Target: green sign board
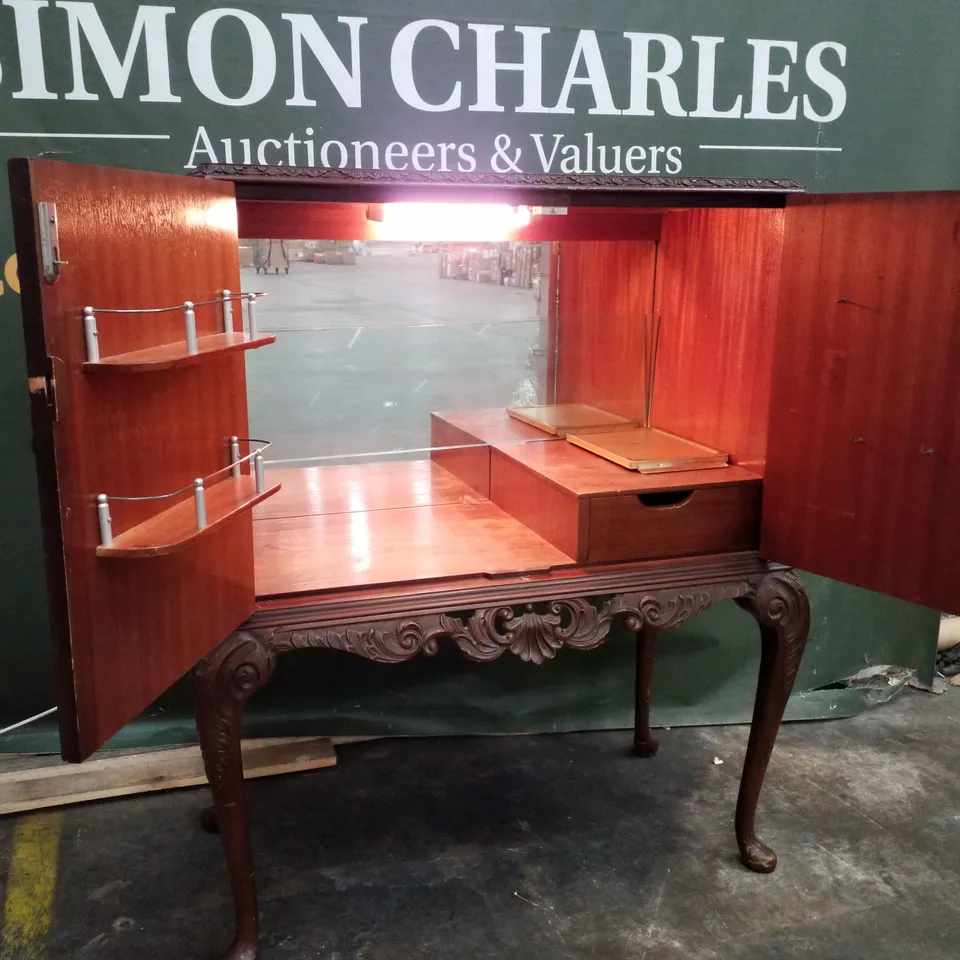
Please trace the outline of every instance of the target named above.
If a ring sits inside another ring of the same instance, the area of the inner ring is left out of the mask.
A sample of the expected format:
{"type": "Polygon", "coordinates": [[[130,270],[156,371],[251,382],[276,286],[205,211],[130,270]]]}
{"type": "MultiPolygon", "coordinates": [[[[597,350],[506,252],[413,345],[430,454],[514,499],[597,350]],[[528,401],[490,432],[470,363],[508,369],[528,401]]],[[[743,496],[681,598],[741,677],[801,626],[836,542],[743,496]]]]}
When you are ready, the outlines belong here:
{"type": "Polygon", "coordinates": [[[318,165],[399,169],[797,178],[813,192],[960,187],[960,104],[956,58],[960,43],[960,6],[953,0],[874,3],[834,0],[771,3],[664,0],[594,3],[576,0],[474,3],[425,1],[401,5],[370,0],[318,7],[285,1],[222,7],[193,2],[167,6],[69,0],[4,0],[0,6],[0,92],[8,150],[187,171],[200,162],[318,165]]]}
{"type": "MultiPolygon", "coordinates": [[[[460,0],[346,0],[315,4],[284,0],[221,6],[197,1],[152,6],[123,0],[0,0],[0,152],[184,173],[202,162],[319,165],[403,170],[504,171],[799,179],[811,192],[960,189],[960,4],[955,0],[725,0],[489,0],[481,5],[460,0]]],[[[9,711],[49,700],[45,606],[13,245],[8,216],[0,215],[0,443],[5,454],[0,479],[0,528],[5,634],[0,643],[0,677],[7,677],[9,711]]]]}

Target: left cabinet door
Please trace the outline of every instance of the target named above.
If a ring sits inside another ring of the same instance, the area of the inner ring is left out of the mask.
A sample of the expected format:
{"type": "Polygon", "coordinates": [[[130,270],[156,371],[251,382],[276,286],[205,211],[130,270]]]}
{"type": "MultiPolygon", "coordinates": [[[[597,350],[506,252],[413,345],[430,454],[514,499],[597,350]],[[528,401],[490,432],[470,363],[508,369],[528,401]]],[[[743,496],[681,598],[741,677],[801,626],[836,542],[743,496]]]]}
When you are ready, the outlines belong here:
{"type": "MultiPolygon", "coordinates": [[[[186,308],[162,312],[122,313],[109,311],[151,311],[192,301],[199,338],[224,333],[226,309],[214,300],[240,288],[235,198],[232,183],[38,160],[14,159],[9,166],[55,657],[58,676],[62,753],[70,761],[84,760],[240,625],[254,609],[253,523],[249,509],[225,515],[181,548],[158,555],[97,556],[102,539],[96,498],[148,498],[182,489],[230,464],[231,438],[248,436],[243,352],[205,352],[198,362],[90,372],[83,308],[95,308],[101,357],[143,353],[185,339],[186,308]],[[48,243],[40,211],[47,221],[56,214],[55,243],[48,243]]],[[[178,522],[190,517],[193,490],[168,499],[110,499],[114,537],[146,523],[165,525],[163,511],[182,504],[178,522]]],[[[240,303],[233,302],[234,323],[239,329],[240,303]]]]}

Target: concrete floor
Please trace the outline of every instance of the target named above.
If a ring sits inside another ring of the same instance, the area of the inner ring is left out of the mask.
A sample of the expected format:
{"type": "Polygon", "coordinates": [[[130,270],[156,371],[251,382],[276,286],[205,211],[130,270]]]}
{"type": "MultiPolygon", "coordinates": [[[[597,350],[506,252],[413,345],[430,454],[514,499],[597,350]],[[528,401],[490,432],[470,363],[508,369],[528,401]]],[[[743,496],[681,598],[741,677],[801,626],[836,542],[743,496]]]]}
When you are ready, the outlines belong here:
{"type": "MultiPolygon", "coordinates": [[[[783,958],[956,959],[960,954],[960,738],[956,736],[960,689],[938,697],[909,691],[892,703],[851,720],[789,725],[782,730],[761,809],[761,834],[779,853],[781,866],[773,876],[751,875],[737,864],[731,822],[746,731],[743,727],[664,730],[660,757],[648,762],[627,755],[628,733],[371,742],[340,748],[337,769],[255,782],[249,786],[264,929],[263,960],[412,960],[753,960],[783,958]]],[[[61,815],[60,861],[52,926],[36,958],[188,960],[211,958],[227,942],[232,915],[218,839],[202,834],[197,820],[207,792],[192,790],[67,809],[61,815]]],[[[0,821],[0,878],[6,870],[16,820],[0,821]]]]}

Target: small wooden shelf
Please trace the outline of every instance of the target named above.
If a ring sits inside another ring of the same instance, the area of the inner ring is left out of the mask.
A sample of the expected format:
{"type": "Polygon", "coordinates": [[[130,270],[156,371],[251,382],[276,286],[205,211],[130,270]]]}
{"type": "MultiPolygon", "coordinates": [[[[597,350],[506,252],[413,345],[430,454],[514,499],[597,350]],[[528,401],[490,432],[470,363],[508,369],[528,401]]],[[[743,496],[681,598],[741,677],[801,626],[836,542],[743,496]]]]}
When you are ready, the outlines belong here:
{"type": "Polygon", "coordinates": [[[247,475],[237,478],[231,477],[206,489],[207,526],[201,529],[196,526],[195,504],[192,496],[116,536],[110,546],[98,546],[95,553],[100,557],[127,558],[142,558],[173,553],[183,549],[198,538],[216,529],[238,514],[252,507],[280,490],[280,483],[267,487],[261,492],[256,491],[254,477],[247,475]]]}
{"type": "Polygon", "coordinates": [[[213,357],[235,352],[255,349],[275,342],[275,335],[264,334],[252,339],[247,333],[235,332],[205,336],[198,339],[198,353],[188,354],[185,340],[106,357],[97,362],[84,362],[83,369],[84,373],[111,372],[141,373],[192,365],[213,357]]]}

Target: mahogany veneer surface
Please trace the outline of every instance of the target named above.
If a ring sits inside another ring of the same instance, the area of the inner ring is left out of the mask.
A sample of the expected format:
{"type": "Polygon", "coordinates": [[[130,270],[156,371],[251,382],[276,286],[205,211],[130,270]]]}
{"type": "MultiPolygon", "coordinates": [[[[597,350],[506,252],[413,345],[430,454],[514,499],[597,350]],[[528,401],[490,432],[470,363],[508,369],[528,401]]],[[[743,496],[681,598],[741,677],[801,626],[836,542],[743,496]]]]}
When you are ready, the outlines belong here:
{"type": "Polygon", "coordinates": [[[723,468],[682,471],[658,474],[643,474],[624,468],[566,442],[502,446],[494,449],[492,457],[514,461],[539,474],[548,482],[578,497],[587,497],[726,485],[758,480],[757,474],[740,467],[730,466],[723,468]]]}
{"type": "Polygon", "coordinates": [[[780,314],[774,365],[762,548],[766,556],[840,580],[947,611],[960,610],[960,192],[815,198],[788,208],[780,314]]]}
{"type": "Polygon", "coordinates": [[[434,421],[442,421],[455,427],[474,438],[475,442],[494,444],[521,443],[525,441],[540,442],[551,442],[556,439],[542,430],[521,421],[510,415],[506,407],[485,409],[436,412],[432,414],[434,421]]]}
{"type": "Polygon", "coordinates": [[[556,444],[494,447],[491,458],[491,500],[581,563],[611,560],[645,559],[656,556],[678,556],[692,552],[742,549],[755,546],[759,509],[760,478],[740,468],[729,467],[644,475],[621,467],[565,442],[556,444]],[[669,494],[676,491],[688,501],[675,506],[647,507],[638,500],[638,496],[669,494]]]}
{"type": "Polygon", "coordinates": [[[560,244],[559,285],[556,311],[557,339],[557,401],[561,403],[581,403],[590,404],[637,422],[643,422],[645,413],[644,380],[644,317],[653,312],[657,244],[637,240],[565,242],[560,244]]]}
{"type": "Polygon", "coordinates": [[[573,559],[489,502],[438,505],[261,520],[254,522],[256,590],[258,598],[351,587],[472,576],[479,574],[504,575],[521,571],[540,572],[573,563],[573,559]]]}
{"type": "MultiPolygon", "coordinates": [[[[670,212],[665,218],[657,260],[656,307],[661,316],[660,337],[651,424],[730,453],[732,461],[762,472],[766,448],[773,348],[777,317],[785,212],[774,209],[699,209],[670,212]]],[[[798,290],[794,295],[805,301],[810,293],[798,290]]]]}
{"type": "MultiPolygon", "coordinates": [[[[29,376],[43,376],[47,357],[55,357],[59,418],[54,424],[41,395],[33,395],[34,429],[60,694],[61,743],[67,759],[82,760],[141,711],[254,611],[252,522],[249,512],[232,519],[176,554],[131,562],[100,558],[95,495],[140,496],[166,493],[227,465],[229,436],[248,434],[243,354],[233,353],[141,377],[86,375],[82,308],[142,308],[213,299],[224,289],[240,290],[233,186],[190,178],[45,161],[12,161],[11,194],[14,208],[29,376]],[[40,200],[57,203],[61,259],[67,261],[56,285],[40,279],[34,205],[40,200]]],[[[100,348],[104,356],[146,349],[183,337],[183,316],[176,313],[99,316],[100,348]]],[[[163,510],[157,502],[111,503],[115,538],[163,510]]],[[[196,307],[198,337],[222,332],[222,308],[213,305],[196,307]]]]}
{"type": "Polygon", "coordinates": [[[663,502],[648,494],[590,498],[589,502],[589,529],[586,556],[589,562],[672,557],[751,548],[757,545],[761,484],[757,482],[695,489],[677,503],[663,502]]]}
{"type": "Polygon", "coordinates": [[[565,489],[549,482],[540,474],[524,465],[518,460],[502,456],[499,450],[494,450],[491,460],[491,499],[495,504],[526,525],[549,542],[580,562],[586,562],[588,502],[565,489]]]}
{"type": "Polygon", "coordinates": [[[482,410],[432,413],[431,428],[432,459],[474,490],[479,497],[490,497],[491,476],[490,443],[513,443],[556,441],[556,437],[508,415],[504,408],[482,410]]]}
{"type": "Polygon", "coordinates": [[[413,460],[275,469],[267,469],[266,477],[269,484],[281,483],[280,491],[257,506],[254,511],[254,520],[262,520],[322,514],[358,512],[452,503],[477,503],[487,499],[432,460],[413,460]]]}
{"type": "Polygon", "coordinates": [[[200,537],[206,537],[244,511],[249,510],[256,504],[270,497],[280,489],[278,485],[267,486],[261,493],[257,491],[253,475],[244,475],[239,478],[228,477],[205,490],[207,525],[201,529],[197,529],[195,501],[191,492],[178,502],[116,537],[110,546],[97,546],[96,556],[126,559],[155,557],[181,550],[200,537]]]}
{"type": "Polygon", "coordinates": [[[82,366],[85,373],[105,372],[116,373],[144,373],[201,363],[210,359],[210,355],[230,353],[254,349],[274,343],[277,338],[272,334],[266,334],[253,338],[242,332],[214,334],[198,338],[196,354],[188,354],[184,340],[101,358],[100,362],[87,362],[82,366]]]}

